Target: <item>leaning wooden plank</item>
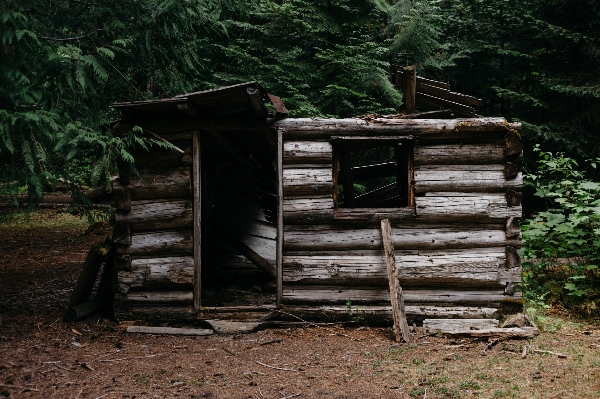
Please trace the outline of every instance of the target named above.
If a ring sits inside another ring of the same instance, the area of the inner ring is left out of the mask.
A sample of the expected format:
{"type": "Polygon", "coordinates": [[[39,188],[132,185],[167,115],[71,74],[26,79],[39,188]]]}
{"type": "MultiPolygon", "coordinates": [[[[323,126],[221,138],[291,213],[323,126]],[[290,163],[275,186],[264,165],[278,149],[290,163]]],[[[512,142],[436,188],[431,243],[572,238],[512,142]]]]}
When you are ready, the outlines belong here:
{"type": "Polygon", "coordinates": [[[108,240],[103,243],[94,246],[89,251],[72,293],[69,299],[63,319],[67,320],[70,312],[74,307],[88,301],[102,264],[106,259],[112,247],[112,245],[108,240]]]}
{"type": "MultiPolygon", "coordinates": [[[[241,254],[262,270],[269,274],[273,277],[276,277],[276,266],[270,261],[261,256],[250,247],[240,240],[231,238],[226,241],[241,254]]],[[[272,240],[272,251],[273,261],[275,258],[276,246],[276,242],[272,240]]]]}
{"type": "Polygon", "coordinates": [[[477,330],[462,330],[442,331],[441,334],[453,337],[489,338],[532,338],[540,334],[540,330],[533,327],[525,327],[521,328],[489,328],[477,330]]]}
{"type": "Polygon", "coordinates": [[[194,263],[192,257],[166,257],[162,258],[139,258],[131,260],[130,271],[117,271],[118,283],[128,284],[132,288],[147,286],[154,286],[173,287],[179,285],[192,285],[194,280],[194,263]]]}
{"type": "Polygon", "coordinates": [[[117,224],[125,222],[129,223],[133,232],[137,232],[157,230],[165,230],[188,229],[192,228],[193,224],[192,202],[188,200],[182,201],[159,201],[155,202],[141,201],[131,201],[131,210],[128,212],[121,212],[117,211],[115,214],[117,224]]]}
{"type": "Polygon", "coordinates": [[[187,230],[183,231],[159,232],[138,234],[132,235],[132,241],[131,245],[125,246],[119,246],[116,251],[120,254],[125,254],[141,256],[148,256],[160,254],[184,254],[193,255],[193,232],[187,230]]]}
{"type": "MultiPolygon", "coordinates": [[[[398,269],[398,275],[404,287],[436,286],[477,287],[503,287],[505,283],[499,281],[499,270],[503,270],[505,263],[504,248],[482,248],[450,251],[421,251],[417,254],[409,254],[396,250],[395,254],[398,259],[402,259],[402,267],[398,269]]],[[[373,250],[361,255],[347,255],[343,252],[336,256],[319,254],[314,252],[309,255],[284,256],[283,261],[284,272],[283,277],[285,282],[300,284],[371,285],[387,284],[385,261],[381,254],[373,254],[373,250]]]]}
{"type": "Polygon", "coordinates": [[[443,144],[421,145],[416,145],[414,149],[414,159],[415,165],[420,165],[437,164],[442,165],[459,164],[497,164],[502,163],[505,159],[505,143],[491,143],[489,144],[443,144]]]}
{"type": "Polygon", "coordinates": [[[127,333],[143,333],[147,334],[168,335],[200,336],[210,335],[213,334],[213,330],[209,329],[183,328],[163,327],[141,326],[127,326],[127,333]]]}
{"type": "MultiPolygon", "coordinates": [[[[389,293],[387,289],[379,287],[371,287],[359,288],[352,286],[297,286],[285,285],[283,293],[283,299],[285,303],[296,304],[342,304],[349,301],[353,303],[369,304],[385,303],[389,301],[389,293]]],[[[404,299],[406,304],[415,305],[458,305],[499,307],[501,302],[509,298],[513,300],[522,296],[521,293],[515,293],[515,296],[507,297],[504,293],[504,289],[494,289],[471,290],[431,289],[404,289],[404,299]]]]}
{"type": "Polygon", "coordinates": [[[287,141],[283,143],[283,164],[300,164],[304,163],[327,164],[332,164],[332,146],[330,142],[324,141],[287,141]]]}
{"type": "Polygon", "coordinates": [[[448,119],[392,119],[378,118],[368,121],[361,119],[348,119],[298,118],[296,119],[285,119],[277,122],[274,126],[283,130],[284,139],[326,139],[334,135],[344,135],[367,136],[375,134],[387,135],[385,134],[399,135],[403,134],[414,135],[416,139],[431,139],[435,138],[446,139],[453,139],[475,137],[482,139],[485,132],[505,132],[509,129],[505,118],[486,118],[448,119]]]}
{"type": "MultiPolygon", "coordinates": [[[[510,245],[520,247],[520,240],[516,238],[508,239],[504,228],[500,227],[493,229],[485,225],[478,229],[476,225],[457,225],[452,227],[440,228],[433,226],[414,228],[392,228],[392,239],[396,249],[443,249],[476,248],[510,245]]],[[[299,227],[292,230],[286,230],[284,234],[284,250],[289,251],[308,250],[312,251],[325,250],[353,250],[381,248],[382,242],[378,231],[373,228],[361,228],[329,226],[322,230],[308,229],[302,231],[299,227]]]]}
{"type": "Polygon", "coordinates": [[[521,206],[507,206],[506,194],[483,194],[479,196],[463,196],[458,192],[455,197],[443,196],[438,196],[431,192],[431,196],[419,197],[415,197],[417,215],[420,220],[437,220],[444,221],[459,220],[467,222],[483,222],[488,223],[500,220],[504,220],[508,217],[521,217],[522,211],[521,206]]]}
{"type": "Polygon", "coordinates": [[[116,180],[113,189],[117,193],[126,190],[132,200],[164,199],[181,198],[192,198],[192,193],[190,176],[191,172],[190,168],[177,168],[177,169],[162,171],[158,173],[149,173],[142,175],[142,180],[131,180],[128,184],[124,184],[116,180]]]}
{"type": "Polygon", "coordinates": [[[303,168],[283,169],[283,185],[284,195],[299,195],[306,194],[310,195],[315,194],[327,194],[333,192],[333,179],[332,168],[329,166],[322,168],[303,168]]]}
{"type": "Polygon", "coordinates": [[[479,330],[493,328],[498,328],[499,321],[495,319],[425,319],[423,322],[423,327],[427,328],[432,331],[440,331],[444,332],[462,330],[479,330]]]}
{"type": "Polygon", "coordinates": [[[123,299],[124,301],[146,303],[153,303],[166,305],[169,304],[192,304],[193,300],[193,293],[191,289],[188,291],[130,291],[123,299]]]}
{"type": "Polygon", "coordinates": [[[394,248],[391,237],[391,227],[389,219],[385,219],[381,221],[381,228],[384,252],[386,260],[388,281],[390,290],[390,295],[392,306],[392,311],[394,322],[394,332],[397,342],[409,342],[410,340],[406,318],[404,300],[402,288],[399,282],[398,273],[394,252],[394,248]]]}

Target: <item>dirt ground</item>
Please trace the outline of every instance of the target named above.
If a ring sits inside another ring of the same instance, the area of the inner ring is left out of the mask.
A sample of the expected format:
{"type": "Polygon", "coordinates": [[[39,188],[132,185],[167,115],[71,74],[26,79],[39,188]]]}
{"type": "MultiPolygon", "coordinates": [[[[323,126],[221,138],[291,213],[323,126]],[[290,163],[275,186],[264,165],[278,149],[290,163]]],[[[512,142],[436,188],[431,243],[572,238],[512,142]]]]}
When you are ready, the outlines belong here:
{"type": "Polygon", "coordinates": [[[62,323],[62,315],[88,249],[108,234],[107,228],[85,236],[86,224],[56,211],[36,212],[31,218],[12,216],[0,219],[0,397],[21,398],[266,398],[270,399],[303,398],[600,398],[600,325],[560,320],[561,327],[553,332],[545,332],[534,339],[504,341],[484,351],[488,341],[447,339],[433,335],[413,335],[414,344],[394,344],[390,329],[361,326],[343,328],[338,326],[267,330],[252,334],[187,337],[128,334],[122,326],[98,317],[71,324],[62,323]],[[523,345],[530,345],[529,355],[522,360],[523,345]],[[556,353],[564,354],[567,358],[559,358],[556,353]],[[551,351],[555,354],[534,351],[551,351]]]}

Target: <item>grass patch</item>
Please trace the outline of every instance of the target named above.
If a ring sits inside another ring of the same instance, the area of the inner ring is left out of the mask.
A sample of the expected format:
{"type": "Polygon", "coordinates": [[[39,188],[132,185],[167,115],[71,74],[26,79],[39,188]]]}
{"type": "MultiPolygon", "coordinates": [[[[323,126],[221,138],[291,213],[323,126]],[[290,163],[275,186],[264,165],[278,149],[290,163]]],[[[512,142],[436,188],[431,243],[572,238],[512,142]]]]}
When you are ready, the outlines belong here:
{"type": "Polygon", "coordinates": [[[86,229],[89,225],[86,219],[60,211],[50,210],[36,210],[34,211],[16,211],[0,213],[0,230],[6,229],[15,230],[44,229],[66,229],[70,230],[77,229],[86,229]]]}

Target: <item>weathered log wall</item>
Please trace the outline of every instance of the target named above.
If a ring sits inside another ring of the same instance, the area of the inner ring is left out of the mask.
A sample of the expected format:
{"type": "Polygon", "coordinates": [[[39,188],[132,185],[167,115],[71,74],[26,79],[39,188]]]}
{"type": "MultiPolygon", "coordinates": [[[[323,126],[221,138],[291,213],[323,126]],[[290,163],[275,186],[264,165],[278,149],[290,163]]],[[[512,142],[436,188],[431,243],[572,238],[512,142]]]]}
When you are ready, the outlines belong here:
{"type": "MultiPolygon", "coordinates": [[[[194,259],[194,220],[192,132],[180,132],[163,136],[183,152],[154,148],[134,153],[139,177],[123,169],[114,183],[114,204],[116,208],[116,226],[113,238],[117,246],[115,312],[119,319],[140,318],[193,318],[195,274],[194,259]]],[[[229,144],[229,139],[204,132],[200,138],[202,169],[201,190],[205,190],[203,199],[202,238],[204,248],[201,252],[203,261],[213,269],[227,271],[244,269],[259,272],[256,266],[236,249],[243,248],[266,260],[274,270],[276,229],[265,213],[257,197],[248,190],[248,186],[256,183],[247,181],[245,174],[236,172],[240,169],[230,165],[243,162],[242,154],[229,144]]]]}
{"type": "MultiPolygon", "coordinates": [[[[409,314],[419,313],[419,308],[435,306],[457,310],[452,318],[474,313],[467,309],[491,309],[500,307],[503,301],[520,301],[511,284],[521,282],[521,267],[515,248],[520,247],[519,219],[521,215],[520,193],[523,175],[517,171],[521,149],[518,125],[510,125],[502,118],[456,120],[308,120],[290,119],[279,122],[277,127],[283,131],[283,208],[284,230],[282,266],[283,272],[283,303],[289,306],[302,306],[308,311],[320,305],[343,307],[347,302],[374,306],[388,303],[386,263],[383,257],[379,219],[388,218],[392,221],[392,236],[399,273],[409,314]],[[383,140],[390,136],[412,138],[414,147],[414,208],[337,208],[334,140],[342,138],[355,140],[359,138],[383,140]]],[[[488,310],[481,317],[489,316],[494,310],[488,310]]]]}

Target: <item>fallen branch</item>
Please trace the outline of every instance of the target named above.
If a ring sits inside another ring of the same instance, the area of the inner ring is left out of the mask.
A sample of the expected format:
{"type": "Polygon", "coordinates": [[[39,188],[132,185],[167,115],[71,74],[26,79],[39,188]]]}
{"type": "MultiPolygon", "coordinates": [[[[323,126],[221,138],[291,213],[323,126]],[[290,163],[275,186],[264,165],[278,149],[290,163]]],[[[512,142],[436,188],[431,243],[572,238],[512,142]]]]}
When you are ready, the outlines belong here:
{"type": "Polygon", "coordinates": [[[256,363],[265,367],[266,367],[278,370],[287,371],[297,372],[297,370],[290,369],[284,368],[282,368],[266,364],[262,363],[263,362],[256,361],[256,363]]]}
{"type": "Polygon", "coordinates": [[[283,341],[280,339],[274,339],[260,343],[260,346],[268,345],[270,344],[279,343],[283,341]]]}
{"type": "Polygon", "coordinates": [[[222,348],[224,351],[233,356],[238,356],[233,352],[231,351],[226,348],[222,348]]]}
{"type": "Polygon", "coordinates": [[[295,394],[283,397],[280,399],[288,399],[296,397],[301,395],[301,393],[296,393],[298,394],[295,394]]]}
{"type": "Polygon", "coordinates": [[[558,356],[560,358],[567,358],[567,355],[550,351],[542,350],[532,350],[532,352],[536,353],[545,354],[549,354],[558,356]]]}

